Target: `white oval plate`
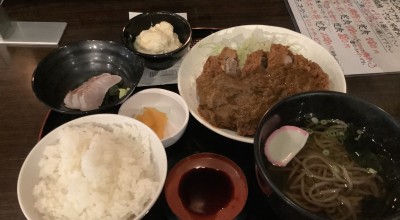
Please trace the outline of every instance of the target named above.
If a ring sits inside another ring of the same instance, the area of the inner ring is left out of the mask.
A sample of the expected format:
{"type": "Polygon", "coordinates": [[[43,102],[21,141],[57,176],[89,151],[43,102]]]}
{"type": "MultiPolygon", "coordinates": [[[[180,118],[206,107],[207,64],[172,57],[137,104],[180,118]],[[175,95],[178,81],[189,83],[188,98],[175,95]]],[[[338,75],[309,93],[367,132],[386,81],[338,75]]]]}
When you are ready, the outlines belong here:
{"type": "Polygon", "coordinates": [[[178,86],[179,92],[186,102],[189,108],[190,113],[202,124],[213,131],[221,135],[231,139],[247,143],[253,143],[253,137],[246,137],[238,135],[235,131],[218,128],[212,125],[199,115],[197,109],[199,104],[196,89],[196,79],[201,73],[205,62],[210,55],[214,55],[216,47],[222,44],[236,49],[240,45],[244,43],[246,39],[252,36],[262,37],[263,39],[272,41],[272,42],[290,46],[291,50],[319,64],[324,71],[329,75],[330,85],[330,90],[342,92],[346,93],[346,84],[344,75],[342,70],[335,58],[323,47],[311,39],[301,34],[284,28],[262,25],[244,25],[221,30],[203,39],[194,46],[185,57],[180,66],[178,73],[178,86]]]}

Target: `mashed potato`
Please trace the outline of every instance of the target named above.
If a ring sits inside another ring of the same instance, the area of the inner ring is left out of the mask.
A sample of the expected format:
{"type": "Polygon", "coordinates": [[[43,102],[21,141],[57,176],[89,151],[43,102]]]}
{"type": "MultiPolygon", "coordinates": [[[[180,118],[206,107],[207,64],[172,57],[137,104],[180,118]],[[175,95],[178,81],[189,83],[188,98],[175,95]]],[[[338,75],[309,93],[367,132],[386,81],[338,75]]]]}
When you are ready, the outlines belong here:
{"type": "Polygon", "coordinates": [[[34,189],[35,207],[43,215],[43,219],[113,219],[127,219],[138,215],[155,195],[159,182],[158,173],[153,162],[148,138],[132,135],[133,128],[127,125],[104,125],[88,123],[81,125],[73,125],[65,127],[59,134],[59,141],[46,147],[43,158],[39,162],[40,172],[39,176],[40,180],[34,189]]]}
{"type": "Polygon", "coordinates": [[[177,34],[173,32],[173,26],[167,22],[163,21],[148,29],[141,32],[137,37],[134,43],[135,49],[142,53],[151,54],[160,54],[169,52],[178,48],[183,44],[179,40],[177,34]]]}

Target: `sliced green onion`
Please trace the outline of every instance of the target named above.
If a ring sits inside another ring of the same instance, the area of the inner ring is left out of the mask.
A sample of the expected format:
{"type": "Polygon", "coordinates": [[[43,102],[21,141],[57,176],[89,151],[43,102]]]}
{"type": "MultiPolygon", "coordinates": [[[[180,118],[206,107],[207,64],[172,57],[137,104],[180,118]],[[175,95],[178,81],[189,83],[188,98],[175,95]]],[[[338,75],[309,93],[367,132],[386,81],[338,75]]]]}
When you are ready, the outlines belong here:
{"type": "Polygon", "coordinates": [[[125,96],[130,89],[131,88],[125,88],[127,89],[121,88],[119,90],[119,99],[120,99],[125,96]]]}

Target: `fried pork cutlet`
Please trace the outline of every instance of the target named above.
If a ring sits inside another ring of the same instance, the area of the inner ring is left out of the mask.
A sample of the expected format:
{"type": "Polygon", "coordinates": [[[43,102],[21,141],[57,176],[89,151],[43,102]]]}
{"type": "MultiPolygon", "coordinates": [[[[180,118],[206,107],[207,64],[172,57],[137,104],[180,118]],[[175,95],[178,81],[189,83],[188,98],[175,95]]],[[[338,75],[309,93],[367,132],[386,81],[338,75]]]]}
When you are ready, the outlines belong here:
{"type": "Polygon", "coordinates": [[[273,44],[269,52],[260,50],[248,54],[244,66],[240,69],[238,66],[238,58],[235,50],[228,48],[224,48],[218,56],[210,56],[207,60],[203,67],[203,71],[200,76],[196,79],[196,87],[199,100],[198,112],[203,117],[211,124],[217,127],[224,128],[236,131],[239,135],[248,136],[253,136],[260,120],[263,115],[270,107],[281,99],[293,94],[306,91],[317,90],[325,90],[329,88],[329,79],[327,74],[323,72],[319,65],[305,58],[301,55],[294,54],[285,46],[278,44],[273,44]]]}
{"type": "Polygon", "coordinates": [[[262,50],[258,50],[254,52],[249,54],[248,55],[246,59],[245,63],[241,71],[242,74],[245,75],[256,73],[264,72],[266,70],[268,62],[268,53],[262,50]]]}

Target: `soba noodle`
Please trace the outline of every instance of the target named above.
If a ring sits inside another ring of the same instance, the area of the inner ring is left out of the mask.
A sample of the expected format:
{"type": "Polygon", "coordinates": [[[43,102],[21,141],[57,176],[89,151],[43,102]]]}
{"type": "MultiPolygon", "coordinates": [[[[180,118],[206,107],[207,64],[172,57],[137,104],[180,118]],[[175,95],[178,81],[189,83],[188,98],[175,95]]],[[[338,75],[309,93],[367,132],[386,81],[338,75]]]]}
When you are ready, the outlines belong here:
{"type": "Polygon", "coordinates": [[[352,161],[343,144],[347,126],[345,122],[338,120],[323,120],[319,121],[314,119],[310,126],[306,128],[310,133],[310,137],[306,145],[298,155],[288,165],[285,170],[289,170],[288,184],[284,191],[290,198],[303,207],[313,212],[323,213],[327,216],[333,219],[356,219],[358,214],[361,210],[361,200],[367,196],[381,197],[385,193],[382,186],[383,180],[373,169],[361,167],[352,161]]]}

